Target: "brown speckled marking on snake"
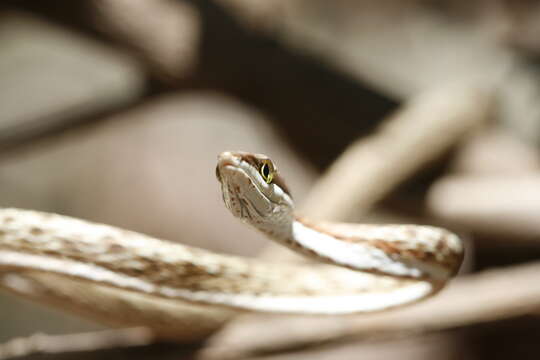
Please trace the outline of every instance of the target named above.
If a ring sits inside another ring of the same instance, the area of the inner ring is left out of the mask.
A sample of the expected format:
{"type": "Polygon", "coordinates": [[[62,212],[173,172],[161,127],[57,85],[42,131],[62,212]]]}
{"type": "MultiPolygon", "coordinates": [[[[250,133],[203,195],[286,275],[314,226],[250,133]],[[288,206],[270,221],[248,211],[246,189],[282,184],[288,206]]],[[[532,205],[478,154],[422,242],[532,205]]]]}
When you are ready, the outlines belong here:
{"type": "Polygon", "coordinates": [[[4,225],[5,224],[9,224],[13,222],[14,220],[14,218],[9,216],[7,218],[6,216],[3,220],[4,225]]]}
{"type": "Polygon", "coordinates": [[[296,215],[295,220],[307,227],[312,229],[316,231],[330,236],[336,239],[347,242],[358,242],[365,241],[367,240],[356,237],[349,236],[345,236],[329,230],[324,227],[317,225],[313,222],[304,217],[296,215]]]}
{"type": "Polygon", "coordinates": [[[29,234],[35,235],[35,236],[43,234],[45,231],[43,229],[36,227],[32,227],[29,232],[31,233],[29,234]]]}
{"type": "MultiPolygon", "coordinates": [[[[439,254],[431,251],[427,250],[426,245],[422,243],[415,244],[416,249],[411,249],[408,243],[399,240],[390,242],[383,239],[367,239],[356,236],[345,236],[334,231],[330,231],[326,228],[322,226],[318,226],[304,217],[298,216],[295,219],[305,226],[321,233],[323,233],[339,240],[352,243],[367,243],[379,249],[392,256],[399,256],[405,258],[415,258],[445,266],[452,266],[462,261],[462,255],[456,256],[452,256],[453,252],[447,247],[447,239],[448,235],[443,233],[440,239],[436,242],[435,249],[439,254]],[[439,253],[445,255],[445,259],[441,261],[439,253]]],[[[399,225],[403,232],[410,236],[419,236],[417,231],[405,225],[399,225]]]]}
{"type": "MultiPolygon", "coordinates": [[[[30,240],[26,238],[20,238],[16,240],[17,246],[1,245],[0,249],[9,249],[37,255],[44,255],[56,258],[67,258],[76,261],[95,265],[125,275],[147,280],[153,284],[192,290],[217,291],[224,293],[239,293],[246,291],[256,293],[270,293],[266,286],[269,280],[262,277],[258,279],[252,277],[248,274],[257,272],[248,268],[243,272],[236,272],[237,280],[229,282],[226,287],[222,279],[223,273],[228,271],[231,278],[230,269],[222,265],[211,274],[203,267],[190,263],[182,263],[158,261],[154,258],[148,258],[134,255],[133,250],[114,243],[102,243],[99,248],[93,248],[65,238],[59,237],[53,239],[62,250],[56,251],[47,247],[53,245],[51,242],[30,240]],[[100,261],[101,256],[108,255],[101,253],[100,248],[115,249],[111,252],[107,251],[108,254],[118,254],[114,261],[100,261]],[[250,279],[251,284],[249,288],[245,284],[245,279],[250,279]],[[138,267],[132,267],[135,262],[138,267]]],[[[292,281],[296,278],[294,272],[281,274],[292,281]]],[[[101,237],[109,242],[116,239],[112,236],[101,237]]],[[[312,294],[313,290],[307,289],[306,293],[312,294]]],[[[299,292],[291,288],[291,294],[299,292]]],[[[197,251],[192,251],[195,257],[197,251]]],[[[34,239],[39,240],[39,236],[34,239]]]]}

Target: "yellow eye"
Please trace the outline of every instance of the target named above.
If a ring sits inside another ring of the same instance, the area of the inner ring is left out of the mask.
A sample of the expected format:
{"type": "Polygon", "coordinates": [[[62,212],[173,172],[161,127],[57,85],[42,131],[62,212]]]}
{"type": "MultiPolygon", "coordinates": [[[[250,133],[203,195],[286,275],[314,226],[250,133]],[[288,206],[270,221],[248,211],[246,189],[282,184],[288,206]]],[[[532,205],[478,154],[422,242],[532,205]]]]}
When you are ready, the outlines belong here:
{"type": "Polygon", "coordinates": [[[261,166],[260,169],[260,173],[264,180],[269,184],[272,182],[274,175],[274,171],[272,165],[269,161],[264,161],[261,166]]]}

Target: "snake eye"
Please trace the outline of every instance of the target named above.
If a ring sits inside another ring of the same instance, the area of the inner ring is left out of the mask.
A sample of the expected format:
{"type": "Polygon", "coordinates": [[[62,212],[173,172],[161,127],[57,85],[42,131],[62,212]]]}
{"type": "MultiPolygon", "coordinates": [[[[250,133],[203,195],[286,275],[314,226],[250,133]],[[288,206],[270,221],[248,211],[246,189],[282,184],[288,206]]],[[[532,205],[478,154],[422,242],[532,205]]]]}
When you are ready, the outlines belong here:
{"type": "Polygon", "coordinates": [[[267,184],[269,184],[272,182],[274,175],[274,171],[272,165],[269,161],[264,161],[261,166],[260,169],[260,174],[267,184]]]}

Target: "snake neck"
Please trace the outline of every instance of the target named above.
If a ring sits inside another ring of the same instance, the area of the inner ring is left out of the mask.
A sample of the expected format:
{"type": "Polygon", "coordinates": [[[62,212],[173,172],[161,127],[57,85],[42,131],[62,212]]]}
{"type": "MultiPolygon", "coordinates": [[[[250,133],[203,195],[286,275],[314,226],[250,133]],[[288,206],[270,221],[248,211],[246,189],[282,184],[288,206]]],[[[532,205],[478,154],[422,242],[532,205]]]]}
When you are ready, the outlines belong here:
{"type": "Polygon", "coordinates": [[[333,252],[330,248],[335,247],[338,241],[341,247],[351,245],[345,244],[329,234],[325,234],[312,225],[305,218],[292,214],[281,216],[273,216],[271,222],[260,221],[252,224],[260,231],[275,241],[285,246],[298,253],[319,261],[326,262],[339,263],[339,261],[331,260],[329,254],[333,252]],[[318,245],[322,245],[323,249],[319,249],[318,245]]]}
{"type": "Polygon", "coordinates": [[[271,218],[260,218],[256,220],[247,221],[248,223],[274,240],[285,245],[294,239],[293,227],[296,220],[292,213],[284,212],[273,213],[271,218]]]}
{"type": "Polygon", "coordinates": [[[323,234],[318,230],[310,225],[304,218],[291,213],[284,212],[282,213],[274,213],[271,218],[260,219],[248,221],[248,223],[275,241],[299,253],[311,258],[315,258],[320,261],[328,262],[328,256],[312,250],[312,245],[326,243],[332,247],[332,241],[338,240],[329,235],[323,234]]]}
{"type": "Polygon", "coordinates": [[[304,218],[291,216],[276,219],[271,223],[260,222],[256,227],[274,240],[298,253],[320,262],[338,265],[354,270],[410,279],[423,279],[430,278],[432,282],[440,282],[445,280],[452,274],[444,264],[433,261],[411,258],[406,250],[400,251],[391,240],[383,242],[386,247],[395,247],[395,251],[389,253],[379,246],[375,245],[378,240],[372,240],[369,236],[364,239],[340,236],[321,229],[304,218]]]}

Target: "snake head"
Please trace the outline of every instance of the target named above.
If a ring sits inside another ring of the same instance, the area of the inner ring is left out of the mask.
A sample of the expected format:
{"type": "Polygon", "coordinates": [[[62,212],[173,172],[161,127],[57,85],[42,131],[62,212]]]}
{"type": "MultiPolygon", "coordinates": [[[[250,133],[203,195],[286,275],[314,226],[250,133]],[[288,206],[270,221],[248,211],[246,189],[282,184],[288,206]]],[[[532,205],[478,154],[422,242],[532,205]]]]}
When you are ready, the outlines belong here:
{"type": "Polygon", "coordinates": [[[292,198],[285,184],[271,159],[264,155],[238,151],[229,151],[219,154],[216,170],[216,176],[221,184],[223,199],[227,208],[237,217],[256,224],[271,218],[275,219],[282,216],[291,216],[294,209],[292,198]]]}

